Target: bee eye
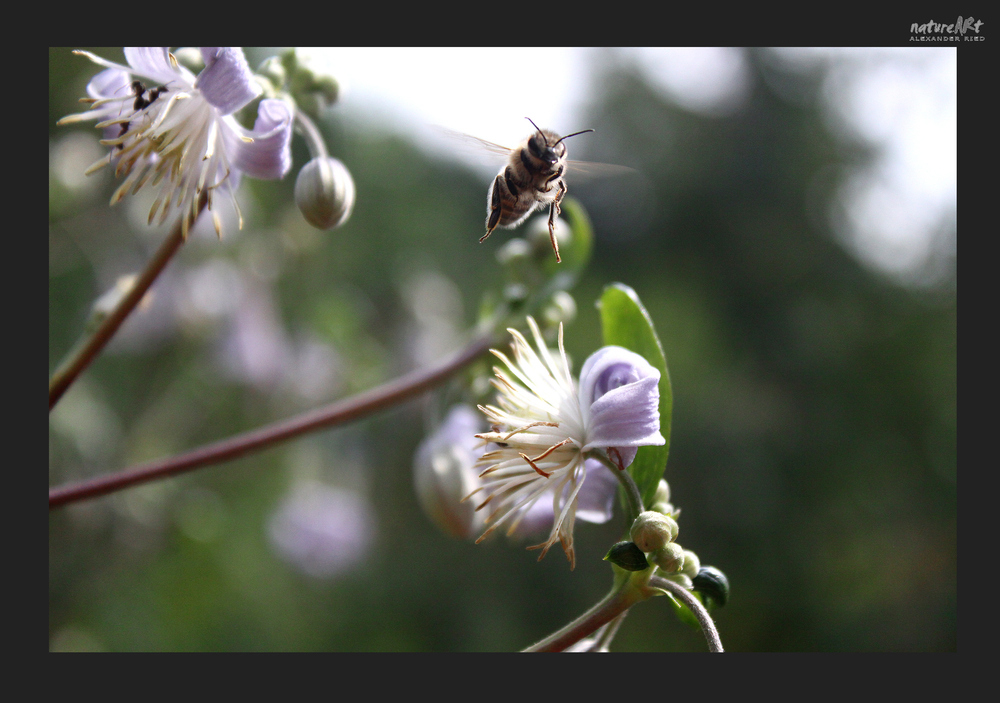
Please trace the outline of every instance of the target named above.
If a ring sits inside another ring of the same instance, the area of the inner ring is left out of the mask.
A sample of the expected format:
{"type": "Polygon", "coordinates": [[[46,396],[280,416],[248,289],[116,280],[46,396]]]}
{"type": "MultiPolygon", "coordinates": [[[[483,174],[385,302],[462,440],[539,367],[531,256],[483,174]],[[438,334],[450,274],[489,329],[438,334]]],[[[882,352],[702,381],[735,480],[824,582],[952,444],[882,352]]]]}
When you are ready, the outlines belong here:
{"type": "Polygon", "coordinates": [[[529,149],[534,156],[538,158],[542,158],[543,150],[547,145],[543,145],[539,137],[536,135],[529,138],[528,145],[529,149]]]}

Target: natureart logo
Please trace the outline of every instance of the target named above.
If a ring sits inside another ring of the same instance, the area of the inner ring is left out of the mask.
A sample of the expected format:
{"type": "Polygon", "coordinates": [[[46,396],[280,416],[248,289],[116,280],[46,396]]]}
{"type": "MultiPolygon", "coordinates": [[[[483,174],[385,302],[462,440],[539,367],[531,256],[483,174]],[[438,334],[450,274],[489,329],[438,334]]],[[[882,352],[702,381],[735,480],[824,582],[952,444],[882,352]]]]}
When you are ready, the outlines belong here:
{"type": "Polygon", "coordinates": [[[980,35],[980,27],[985,23],[981,20],[976,20],[972,17],[964,18],[960,15],[954,23],[940,23],[932,20],[925,23],[912,23],[910,41],[982,41],[986,38],[980,35]]]}

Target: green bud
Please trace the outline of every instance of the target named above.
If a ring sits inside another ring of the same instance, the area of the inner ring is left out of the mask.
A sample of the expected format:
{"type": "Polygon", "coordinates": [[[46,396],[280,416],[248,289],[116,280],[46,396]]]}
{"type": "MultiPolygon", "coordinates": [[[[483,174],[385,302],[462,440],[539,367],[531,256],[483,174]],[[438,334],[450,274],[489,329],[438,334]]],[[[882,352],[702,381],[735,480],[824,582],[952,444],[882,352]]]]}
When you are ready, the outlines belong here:
{"type": "Polygon", "coordinates": [[[687,576],[692,579],[696,576],[700,570],[700,559],[695,552],[688,550],[684,550],[684,564],[681,570],[687,576]]]}
{"type": "Polygon", "coordinates": [[[510,283],[505,285],[503,291],[503,298],[509,302],[522,302],[527,299],[529,292],[528,286],[518,283],[510,283]]]}
{"type": "Polygon", "coordinates": [[[296,203],[306,220],[318,229],[329,230],[342,225],[349,217],[352,211],[355,199],[355,187],[350,172],[339,160],[329,157],[317,157],[308,162],[300,171],[296,180],[294,192],[296,203]]]}
{"type": "Polygon", "coordinates": [[[650,506],[649,510],[664,514],[671,517],[676,521],[679,516],[681,511],[670,503],[668,502],[655,502],[650,506]]]}
{"type": "Polygon", "coordinates": [[[680,585],[687,590],[692,590],[693,586],[692,579],[685,574],[681,572],[670,574],[663,573],[663,575],[666,579],[674,582],[680,585]]]}
{"type": "Polygon", "coordinates": [[[649,556],[649,560],[653,563],[666,574],[674,574],[681,571],[684,565],[685,557],[683,548],[675,542],[671,542],[652,552],[649,556]]]}
{"type": "Polygon", "coordinates": [[[692,580],[694,589],[705,597],[707,606],[709,601],[721,607],[725,605],[728,600],[730,587],[728,580],[724,573],[712,566],[703,566],[692,580]]]}
{"type": "Polygon", "coordinates": [[[652,503],[669,503],[670,499],[670,489],[666,480],[661,478],[659,482],[653,498],[652,503]]]}
{"type": "Polygon", "coordinates": [[[630,571],[641,571],[649,567],[649,565],[641,549],[632,542],[623,541],[613,545],[603,559],[609,561],[623,569],[630,571]]]}
{"type": "Polygon", "coordinates": [[[561,323],[569,323],[575,318],[577,310],[575,302],[571,294],[565,291],[556,291],[541,313],[546,326],[556,327],[561,323]]]}
{"type": "Polygon", "coordinates": [[[315,81],[314,89],[323,99],[326,105],[329,106],[335,103],[339,95],[339,84],[333,76],[325,75],[319,75],[315,81]]]}
{"type": "Polygon", "coordinates": [[[276,56],[272,56],[263,61],[257,71],[258,75],[268,80],[274,88],[279,89],[284,85],[287,79],[287,72],[281,59],[276,56]]]}
{"type": "MultiPolygon", "coordinates": [[[[534,255],[543,259],[554,258],[548,226],[548,215],[533,218],[529,223],[526,229],[526,238],[530,244],[534,255]]],[[[555,218],[553,232],[561,251],[566,250],[572,245],[572,232],[568,223],[560,218],[555,218]]]]}
{"type": "Polygon", "coordinates": [[[644,511],[634,521],[630,531],[631,538],[642,551],[646,553],[654,552],[676,539],[678,532],[678,525],[671,517],[655,511],[644,511]]]}
{"type": "Polygon", "coordinates": [[[510,239],[497,249],[495,255],[498,262],[502,265],[510,266],[517,270],[521,269],[530,258],[531,252],[531,248],[528,242],[522,238],[516,237],[510,239]]]}

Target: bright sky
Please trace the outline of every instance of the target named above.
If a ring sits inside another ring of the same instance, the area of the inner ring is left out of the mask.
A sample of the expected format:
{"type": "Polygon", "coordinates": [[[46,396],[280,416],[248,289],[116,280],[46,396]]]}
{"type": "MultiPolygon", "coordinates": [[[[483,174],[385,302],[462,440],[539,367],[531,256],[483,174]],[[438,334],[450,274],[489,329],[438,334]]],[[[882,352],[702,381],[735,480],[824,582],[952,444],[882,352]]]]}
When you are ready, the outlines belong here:
{"type": "MultiPolygon", "coordinates": [[[[832,125],[846,134],[855,133],[883,143],[883,157],[873,170],[853,175],[845,185],[846,222],[842,225],[846,242],[870,263],[905,276],[924,259],[932,231],[943,216],[954,218],[957,163],[957,50],[949,46],[891,49],[790,49],[779,52],[782,58],[806,63],[833,55],[848,59],[842,68],[832,73],[824,91],[832,125]]],[[[599,49],[575,48],[500,49],[480,48],[327,48],[303,50],[321,69],[330,71],[344,88],[337,109],[349,119],[360,120],[412,135],[428,148],[446,149],[431,127],[440,126],[509,146],[526,136],[526,115],[542,126],[564,133],[587,128],[579,118],[590,82],[590,66],[599,49]]],[[[655,87],[685,107],[713,115],[738,107],[744,93],[746,71],[740,50],[722,48],[618,49],[641,69],[655,87]]]]}

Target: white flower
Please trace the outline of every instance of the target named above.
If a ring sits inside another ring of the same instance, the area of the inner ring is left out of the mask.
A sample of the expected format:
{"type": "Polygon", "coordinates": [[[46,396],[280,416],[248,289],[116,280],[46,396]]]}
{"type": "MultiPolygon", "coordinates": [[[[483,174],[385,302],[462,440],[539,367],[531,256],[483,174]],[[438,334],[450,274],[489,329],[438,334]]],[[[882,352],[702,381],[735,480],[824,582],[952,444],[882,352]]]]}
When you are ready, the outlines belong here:
{"type": "MultiPolygon", "coordinates": [[[[128,66],[113,63],[88,52],[76,52],[105,67],[87,86],[91,110],[62,118],[59,125],[96,118],[106,137],[101,143],[111,148],[111,154],[88,168],[88,174],[113,163],[117,176],[125,178],[110,200],[112,204],[148,185],[159,190],[148,216],[151,224],[159,212],[160,223],[175,209],[181,211],[183,233],[186,238],[190,216],[198,214],[203,196],[210,211],[213,191],[222,187],[232,197],[242,172],[259,179],[276,179],[286,174],[291,167],[290,142],[292,130],[292,110],[282,100],[261,100],[254,130],[245,130],[232,115],[262,93],[238,47],[201,47],[205,67],[197,76],[179,64],[166,47],[125,47],[128,66]]],[[[213,213],[216,230],[221,233],[219,218],[213,213]]]]}
{"type": "Polygon", "coordinates": [[[547,540],[528,549],[541,549],[540,560],[556,541],[560,542],[570,562],[574,567],[573,532],[580,491],[586,478],[585,453],[592,449],[605,449],[622,469],[633,461],[638,446],[663,444],[665,440],[659,432],[659,372],[638,354],[614,345],[599,349],[584,363],[579,384],[572,378],[559,326],[559,352],[549,351],[533,318],[526,319],[539,351],[535,352],[521,334],[511,328],[514,361],[493,349],[493,353],[507,365],[512,378],[495,366],[498,406],[479,406],[493,424],[493,431],[476,436],[499,446],[481,458],[478,465],[488,467],[480,474],[483,484],[468,496],[482,491],[488,495],[476,510],[492,503],[494,509],[484,522],[491,525],[477,542],[505,522],[512,519],[508,532],[512,534],[537,501],[548,493],[556,517],[547,540]]]}
{"type": "MultiPolygon", "coordinates": [[[[450,408],[443,422],[418,445],[414,455],[414,484],[418,500],[425,513],[438,527],[451,536],[466,539],[476,536],[483,527],[483,514],[475,510],[474,503],[462,500],[482,484],[476,465],[480,458],[491,445],[476,436],[482,429],[484,419],[468,405],[458,404],[450,408]]],[[[585,464],[587,479],[577,496],[576,519],[599,524],[611,519],[618,482],[599,460],[587,459],[585,464]]],[[[552,495],[545,495],[519,515],[517,529],[510,531],[514,537],[521,537],[550,531],[554,517],[552,495]]]]}

